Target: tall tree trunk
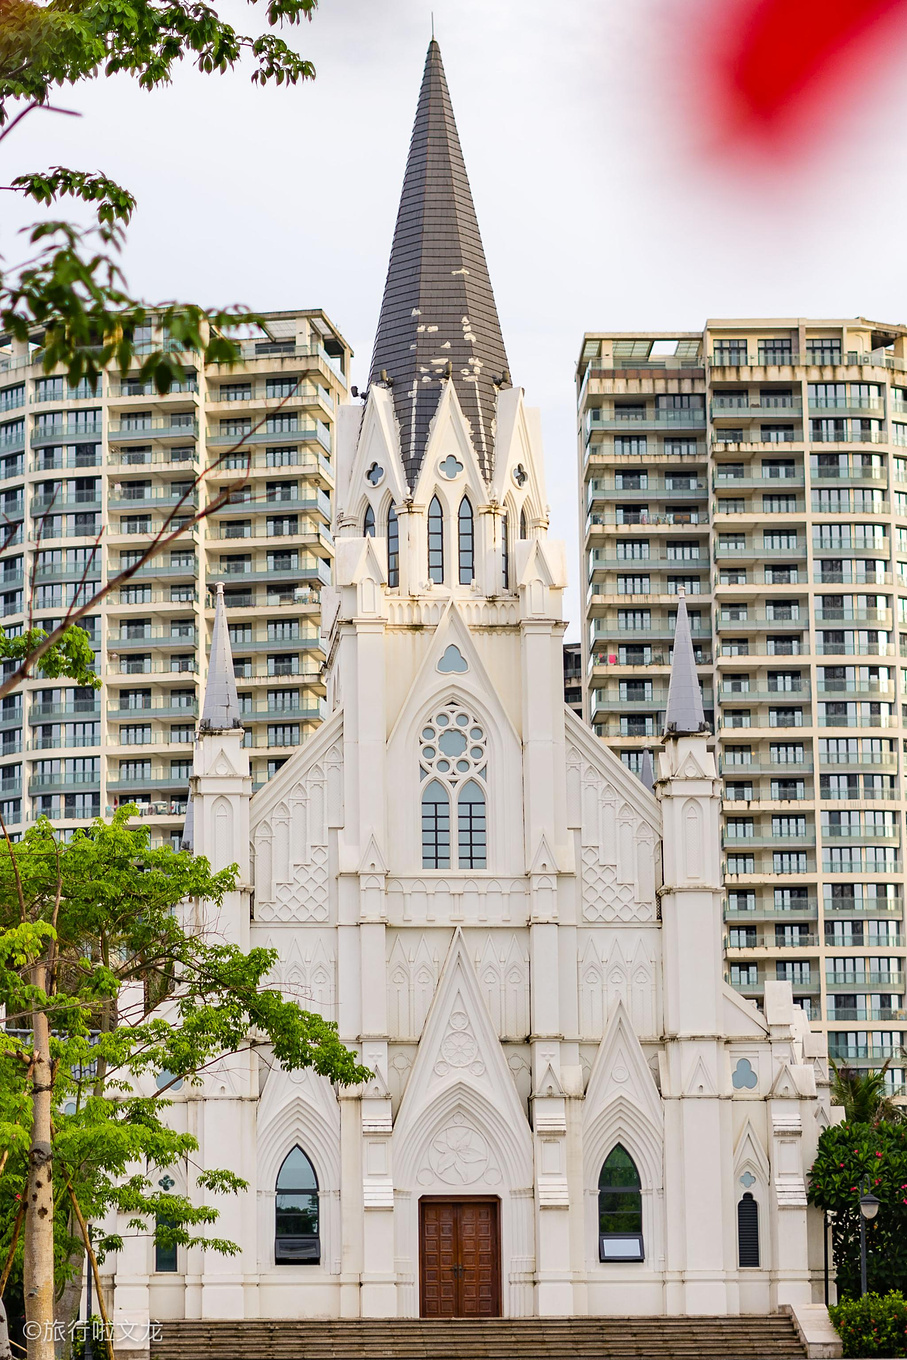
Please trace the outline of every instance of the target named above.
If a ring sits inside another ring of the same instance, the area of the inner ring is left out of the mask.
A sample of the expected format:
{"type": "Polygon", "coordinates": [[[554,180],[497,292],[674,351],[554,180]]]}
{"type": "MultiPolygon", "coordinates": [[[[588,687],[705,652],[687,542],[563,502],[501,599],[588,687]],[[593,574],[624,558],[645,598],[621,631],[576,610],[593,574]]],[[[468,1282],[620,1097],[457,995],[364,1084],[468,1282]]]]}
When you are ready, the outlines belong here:
{"type": "MultiPolygon", "coordinates": [[[[28,1360],[54,1360],[54,1212],[51,1127],[52,1109],[52,1078],[49,1048],[49,1026],[46,1012],[37,1010],[32,1014],[33,1058],[31,1091],[33,1107],[25,1224],[23,1278],[27,1327],[27,1348],[28,1360]]],[[[43,961],[33,970],[33,984],[43,991],[46,984],[46,965],[43,961]]]]}
{"type": "MultiPolygon", "coordinates": [[[[85,1255],[83,1250],[71,1252],[68,1263],[69,1275],[60,1294],[56,1300],[55,1313],[58,1329],[62,1324],[63,1338],[58,1338],[55,1344],[55,1353],[58,1360],[68,1360],[72,1352],[72,1341],[74,1324],[78,1321],[78,1313],[84,1281],[84,1271],[85,1255]]],[[[76,1230],[76,1223],[71,1223],[70,1233],[76,1230]]]]}

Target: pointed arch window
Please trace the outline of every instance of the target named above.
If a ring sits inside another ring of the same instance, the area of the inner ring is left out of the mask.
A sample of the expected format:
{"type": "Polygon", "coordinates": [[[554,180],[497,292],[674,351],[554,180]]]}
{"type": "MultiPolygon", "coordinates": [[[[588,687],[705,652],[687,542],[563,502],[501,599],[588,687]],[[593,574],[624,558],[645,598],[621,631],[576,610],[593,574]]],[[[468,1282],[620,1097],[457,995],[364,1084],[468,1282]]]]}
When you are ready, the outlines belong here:
{"type": "Polygon", "coordinates": [[[320,1260],[319,1205],[318,1183],[314,1167],[303,1149],[296,1145],[286,1157],[279,1170],[276,1182],[275,1215],[275,1264],[318,1264],[320,1260]]]}
{"type": "Polygon", "coordinates": [[[526,540],[528,536],[528,525],[525,507],[521,509],[519,525],[519,534],[521,540],[526,540]]]}
{"type": "Polygon", "coordinates": [[[375,537],[376,531],[375,515],[371,504],[366,509],[364,517],[363,528],[363,535],[375,537]]]}
{"type": "Polygon", "coordinates": [[[502,576],[502,588],[507,592],[510,588],[509,533],[508,528],[508,516],[506,510],[501,517],[502,576]]]}
{"type": "Polygon", "coordinates": [[[399,586],[399,524],[395,508],[392,504],[388,509],[387,522],[387,547],[388,587],[395,588],[399,586]]]}
{"type": "Polygon", "coordinates": [[[758,1206],[752,1194],[747,1192],[742,1197],[737,1206],[738,1242],[738,1259],[740,1268],[758,1268],[760,1264],[759,1229],[758,1220],[758,1206]]]}
{"type": "Polygon", "coordinates": [[[468,497],[464,496],[461,501],[458,514],[458,542],[459,584],[470,585],[475,577],[474,520],[472,507],[468,497]]]}
{"type": "Polygon", "coordinates": [[[428,564],[429,578],[436,583],[444,583],[444,520],[442,507],[438,497],[434,496],[430,503],[428,513],[428,564]]]}
{"type": "Polygon", "coordinates": [[[424,790],[422,797],[422,860],[423,868],[441,869],[450,867],[450,794],[438,780],[432,780],[424,790]]]}
{"type": "Polygon", "coordinates": [[[422,727],[420,749],[420,776],[424,784],[422,796],[422,868],[450,869],[453,852],[460,869],[482,869],[487,867],[487,817],[486,802],[487,740],[484,725],[455,701],[451,699],[422,727]],[[456,818],[456,846],[451,852],[452,815],[456,818]]]}
{"type": "Polygon", "coordinates": [[[608,1155],[602,1166],[599,1179],[599,1257],[602,1262],[642,1261],[644,1257],[641,1184],[639,1174],[633,1159],[621,1144],[617,1144],[608,1155]]]}
{"type": "Polygon", "coordinates": [[[487,860],[487,834],[485,794],[476,781],[470,779],[459,791],[457,802],[458,810],[458,860],[460,868],[475,869],[485,869],[487,860]]]}
{"type": "Polygon", "coordinates": [[[176,1240],[170,1235],[178,1226],[177,1222],[164,1214],[157,1214],[155,1220],[155,1236],[154,1243],[155,1263],[154,1268],[156,1273],[178,1273],[178,1248],[176,1240]]]}

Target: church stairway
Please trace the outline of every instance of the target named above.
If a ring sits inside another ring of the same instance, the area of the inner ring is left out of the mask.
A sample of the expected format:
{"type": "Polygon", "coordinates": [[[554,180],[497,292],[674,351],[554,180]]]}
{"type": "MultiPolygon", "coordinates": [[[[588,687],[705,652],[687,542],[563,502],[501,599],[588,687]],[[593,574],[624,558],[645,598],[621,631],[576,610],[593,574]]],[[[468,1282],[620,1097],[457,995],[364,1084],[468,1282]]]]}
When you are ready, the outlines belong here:
{"type": "Polygon", "coordinates": [[[185,1321],[161,1323],[161,1336],[151,1344],[151,1360],[240,1360],[240,1356],[263,1360],[631,1360],[701,1360],[804,1360],[804,1349],[789,1315],[734,1317],[632,1317],[411,1320],[331,1320],[185,1321]]]}

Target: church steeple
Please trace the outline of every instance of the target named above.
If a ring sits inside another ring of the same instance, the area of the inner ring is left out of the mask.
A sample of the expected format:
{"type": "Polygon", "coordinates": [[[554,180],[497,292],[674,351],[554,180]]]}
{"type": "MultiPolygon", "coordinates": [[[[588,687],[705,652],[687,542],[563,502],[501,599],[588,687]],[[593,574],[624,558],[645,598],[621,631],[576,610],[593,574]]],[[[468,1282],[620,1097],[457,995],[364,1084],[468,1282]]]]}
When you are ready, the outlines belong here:
{"type": "Polygon", "coordinates": [[[428,50],[402,191],[369,379],[372,384],[385,378],[391,383],[405,471],[410,487],[414,487],[444,380],[451,379],[461,406],[471,426],[474,447],[487,482],[493,473],[497,387],[510,384],[506,353],[438,44],[433,37],[428,50]]]}
{"type": "Polygon", "coordinates": [[[701,690],[697,673],[684,591],[681,586],[678,593],[678,604],[674,640],[672,664],[665,718],[665,735],[673,737],[696,734],[707,730],[704,715],[701,690]]]}
{"type": "Polygon", "coordinates": [[[225,731],[242,726],[224,600],[223,584],[218,581],[216,589],[216,603],[211,646],[204,700],[199,729],[200,733],[225,731]]]}

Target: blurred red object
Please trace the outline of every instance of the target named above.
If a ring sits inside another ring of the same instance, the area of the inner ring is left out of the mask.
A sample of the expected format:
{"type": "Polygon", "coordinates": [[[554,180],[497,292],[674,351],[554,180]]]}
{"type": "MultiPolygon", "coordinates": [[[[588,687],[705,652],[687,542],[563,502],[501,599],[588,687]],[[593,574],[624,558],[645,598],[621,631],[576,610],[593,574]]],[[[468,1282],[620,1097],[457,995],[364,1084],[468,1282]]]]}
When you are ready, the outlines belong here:
{"type": "Polygon", "coordinates": [[[708,116],[713,140],[716,130],[721,141],[747,142],[776,152],[820,133],[832,100],[870,79],[879,62],[886,59],[897,24],[907,30],[907,0],[719,0],[706,8],[700,30],[703,81],[699,89],[708,96],[708,116]]]}

